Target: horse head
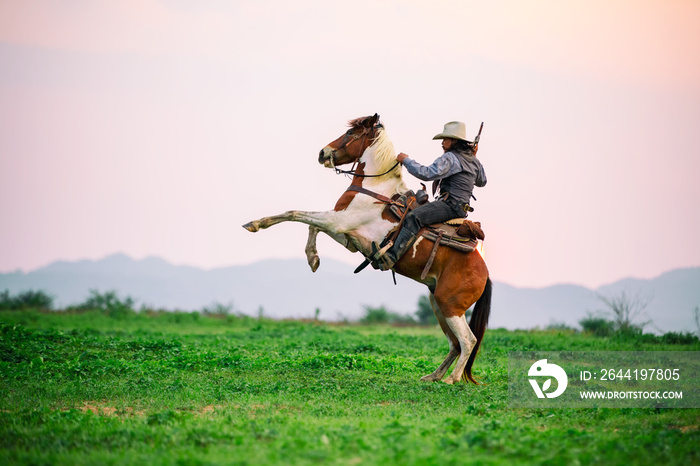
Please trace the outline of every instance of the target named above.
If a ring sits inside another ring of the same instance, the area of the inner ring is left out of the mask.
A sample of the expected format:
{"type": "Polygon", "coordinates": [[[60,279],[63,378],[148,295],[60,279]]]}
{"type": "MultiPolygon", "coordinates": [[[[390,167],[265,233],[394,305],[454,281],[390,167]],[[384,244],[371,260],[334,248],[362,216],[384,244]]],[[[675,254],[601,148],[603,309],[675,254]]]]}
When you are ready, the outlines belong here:
{"type": "Polygon", "coordinates": [[[342,135],[322,149],[319,154],[319,163],[329,168],[358,161],[368,147],[372,145],[378,131],[383,126],[379,122],[379,115],[375,113],[373,116],[368,116],[355,119],[349,122],[350,128],[342,135]]]}

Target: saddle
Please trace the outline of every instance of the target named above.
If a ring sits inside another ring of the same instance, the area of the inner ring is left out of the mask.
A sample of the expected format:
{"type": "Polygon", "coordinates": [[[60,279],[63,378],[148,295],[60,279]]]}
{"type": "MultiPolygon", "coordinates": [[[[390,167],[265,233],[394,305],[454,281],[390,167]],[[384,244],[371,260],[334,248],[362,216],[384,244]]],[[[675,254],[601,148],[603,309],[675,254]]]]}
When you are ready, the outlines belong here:
{"type": "Polygon", "coordinates": [[[440,224],[431,225],[421,234],[421,238],[426,238],[434,243],[431,253],[421,275],[421,279],[425,279],[431,267],[436,256],[439,246],[444,246],[465,252],[470,253],[475,250],[479,240],[483,240],[485,236],[479,222],[473,222],[464,218],[456,218],[440,224]]]}
{"type": "Polygon", "coordinates": [[[424,190],[420,190],[416,193],[410,190],[402,194],[397,194],[392,197],[393,203],[387,205],[385,212],[399,221],[406,215],[406,208],[410,211],[424,204],[428,201],[428,193],[424,190]]]}
{"type": "MultiPolygon", "coordinates": [[[[431,253],[421,275],[421,280],[426,277],[436,256],[439,246],[444,246],[468,253],[473,252],[477,245],[479,240],[483,240],[485,236],[479,222],[473,222],[464,218],[456,218],[445,222],[431,225],[421,231],[420,236],[416,241],[418,242],[425,238],[434,243],[431,253]]],[[[407,213],[428,201],[428,196],[424,189],[415,193],[411,191],[394,195],[384,210],[385,215],[396,219],[398,223],[386,236],[380,246],[383,249],[377,249],[373,243],[373,254],[367,257],[363,263],[355,269],[355,273],[361,272],[370,262],[375,269],[379,268],[376,261],[392,244],[402,225],[407,213]]],[[[379,199],[386,203],[389,199],[379,199]]]]}
{"type": "MultiPolygon", "coordinates": [[[[472,252],[476,247],[478,240],[483,240],[485,236],[480,223],[471,221],[464,218],[455,218],[442,223],[431,225],[420,235],[433,242],[465,252],[472,252]]],[[[426,190],[420,190],[416,193],[410,190],[402,194],[395,195],[392,199],[393,203],[386,206],[385,212],[394,217],[399,221],[407,214],[406,210],[410,211],[421,205],[425,204],[428,200],[428,196],[426,190]]],[[[399,226],[387,235],[389,239],[399,226]]]]}
{"type": "Polygon", "coordinates": [[[480,222],[473,222],[464,218],[456,218],[442,223],[431,225],[424,230],[421,236],[435,243],[465,252],[472,252],[476,247],[478,240],[483,240],[485,237],[480,222]]]}

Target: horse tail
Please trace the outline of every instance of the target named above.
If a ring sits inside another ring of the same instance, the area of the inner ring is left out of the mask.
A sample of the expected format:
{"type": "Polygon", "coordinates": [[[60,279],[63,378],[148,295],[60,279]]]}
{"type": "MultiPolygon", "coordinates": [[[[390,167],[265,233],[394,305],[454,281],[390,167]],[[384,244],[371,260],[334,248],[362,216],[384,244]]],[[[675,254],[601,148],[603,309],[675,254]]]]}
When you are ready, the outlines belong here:
{"type": "Polygon", "coordinates": [[[476,338],[476,342],[474,347],[471,352],[462,376],[463,381],[470,381],[475,384],[479,383],[473,378],[471,370],[485,332],[488,322],[490,314],[492,289],[492,283],[489,277],[487,279],[486,286],[480,297],[474,307],[469,324],[470,329],[476,338]]]}

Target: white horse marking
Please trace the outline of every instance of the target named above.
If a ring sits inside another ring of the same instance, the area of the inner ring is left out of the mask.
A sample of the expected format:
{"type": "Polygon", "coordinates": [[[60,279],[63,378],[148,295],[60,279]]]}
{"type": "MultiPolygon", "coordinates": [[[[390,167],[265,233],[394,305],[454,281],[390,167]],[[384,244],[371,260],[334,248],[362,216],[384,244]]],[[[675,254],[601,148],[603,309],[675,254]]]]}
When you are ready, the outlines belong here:
{"type": "Polygon", "coordinates": [[[461,351],[452,373],[444,382],[450,384],[458,382],[461,378],[470,355],[473,348],[476,343],[476,338],[467,323],[464,316],[446,317],[446,323],[458,339],[461,351]]]}
{"type": "Polygon", "coordinates": [[[418,245],[424,238],[422,235],[414,242],[413,247],[413,254],[412,258],[416,259],[415,258],[417,253],[417,249],[418,245]]]}
{"type": "Polygon", "coordinates": [[[456,337],[447,324],[446,318],[445,318],[436,302],[436,301],[432,292],[429,296],[430,303],[436,317],[448,340],[449,346],[449,351],[445,359],[436,370],[432,373],[422,377],[421,381],[440,381],[454,361],[460,353],[460,349],[458,341],[455,343],[456,337]]]}

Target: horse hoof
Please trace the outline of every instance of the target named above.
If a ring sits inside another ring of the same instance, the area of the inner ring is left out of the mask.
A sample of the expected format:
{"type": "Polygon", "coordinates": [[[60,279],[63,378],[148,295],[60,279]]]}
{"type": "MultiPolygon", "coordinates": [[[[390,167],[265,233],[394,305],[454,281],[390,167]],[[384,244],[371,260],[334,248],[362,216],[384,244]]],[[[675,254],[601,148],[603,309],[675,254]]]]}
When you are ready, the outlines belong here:
{"type": "Polygon", "coordinates": [[[309,265],[312,271],[312,272],[316,272],[320,265],[320,258],[317,256],[313,256],[309,261],[309,265]]]}
{"type": "Polygon", "coordinates": [[[258,226],[257,222],[250,222],[243,225],[244,226],[242,227],[251,232],[255,232],[259,231],[259,224],[258,226]]]}
{"type": "Polygon", "coordinates": [[[446,384],[452,385],[456,382],[450,377],[442,381],[446,384]]]}
{"type": "Polygon", "coordinates": [[[421,381],[426,381],[433,382],[438,380],[433,374],[429,374],[420,378],[421,381]]]}

